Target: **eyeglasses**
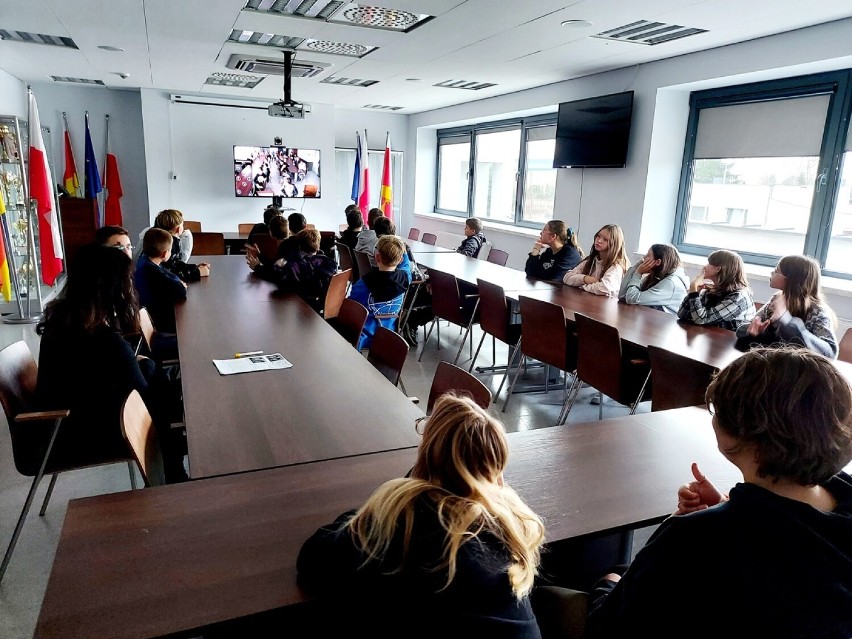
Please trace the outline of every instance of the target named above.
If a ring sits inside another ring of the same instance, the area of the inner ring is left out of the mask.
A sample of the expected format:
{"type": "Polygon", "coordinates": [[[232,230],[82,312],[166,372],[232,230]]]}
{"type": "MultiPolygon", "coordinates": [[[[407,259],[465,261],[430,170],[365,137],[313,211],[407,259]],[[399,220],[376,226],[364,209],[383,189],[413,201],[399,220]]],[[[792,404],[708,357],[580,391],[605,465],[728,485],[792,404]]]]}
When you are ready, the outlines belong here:
{"type": "Polygon", "coordinates": [[[112,247],[123,251],[126,251],[131,254],[134,248],[132,245],[113,244],[112,247]]]}

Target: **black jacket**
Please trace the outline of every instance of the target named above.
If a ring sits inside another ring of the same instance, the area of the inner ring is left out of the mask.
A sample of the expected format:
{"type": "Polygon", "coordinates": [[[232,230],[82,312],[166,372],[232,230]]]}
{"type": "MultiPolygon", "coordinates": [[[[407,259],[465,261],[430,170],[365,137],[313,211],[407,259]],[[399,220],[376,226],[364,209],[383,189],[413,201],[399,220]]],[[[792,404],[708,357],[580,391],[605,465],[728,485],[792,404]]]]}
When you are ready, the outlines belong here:
{"type": "Polygon", "coordinates": [[[549,281],[560,281],[567,272],[578,265],[582,259],[578,250],[571,245],[565,245],[555,254],[549,246],[538,255],[529,255],[525,265],[525,270],[527,277],[549,281]]]}

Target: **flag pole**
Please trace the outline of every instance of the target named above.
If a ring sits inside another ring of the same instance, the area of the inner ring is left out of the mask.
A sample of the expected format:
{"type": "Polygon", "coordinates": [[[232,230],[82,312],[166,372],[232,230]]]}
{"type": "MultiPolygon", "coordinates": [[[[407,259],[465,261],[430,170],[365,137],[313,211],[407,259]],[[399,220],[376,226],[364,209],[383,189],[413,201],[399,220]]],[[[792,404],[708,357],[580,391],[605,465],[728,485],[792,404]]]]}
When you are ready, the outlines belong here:
{"type": "MultiPolygon", "coordinates": [[[[104,149],[103,171],[102,176],[102,185],[106,186],[107,181],[106,177],[107,169],[107,163],[109,132],[110,117],[109,114],[105,114],[105,126],[104,149]]],[[[106,195],[105,197],[104,195],[102,203],[104,205],[99,207],[99,212],[100,222],[99,226],[103,226],[105,222],[105,209],[104,211],[106,195]]],[[[103,188],[101,193],[105,193],[105,188],[103,188]]]]}

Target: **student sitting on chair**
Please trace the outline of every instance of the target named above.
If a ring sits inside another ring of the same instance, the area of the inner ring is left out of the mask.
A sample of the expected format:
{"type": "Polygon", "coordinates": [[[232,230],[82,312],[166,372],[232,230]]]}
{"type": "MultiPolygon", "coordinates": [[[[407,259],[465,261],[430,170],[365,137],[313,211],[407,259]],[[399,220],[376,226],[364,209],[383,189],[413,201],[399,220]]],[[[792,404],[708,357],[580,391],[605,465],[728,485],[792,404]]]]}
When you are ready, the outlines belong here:
{"type": "Polygon", "coordinates": [[[331,278],[337,271],[337,264],[330,258],[319,252],[320,232],[314,229],[303,229],[296,236],[299,248],[299,254],[288,260],[279,268],[275,267],[272,271],[258,270],[260,263],[256,256],[247,255],[246,260],[248,264],[256,274],[276,283],[281,293],[295,293],[320,313],[323,306],[325,297],[331,278]]]}
{"type": "Polygon", "coordinates": [[[196,265],[187,263],[192,249],[192,234],[183,228],[183,215],[180,211],[173,209],[167,209],[160,212],[155,219],[154,227],[167,231],[172,237],[172,245],[169,256],[163,265],[165,269],[173,273],[185,282],[199,281],[201,277],[208,276],[210,271],[210,263],[203,262],[196,265]]]}
{"type": "Polygon", "coordinates": [[[96,229],[94,243],[98,245],[112,247],[121,250],[127,257],[132,259],[132,253],[134,248],[130,242],[128,230],[120,226],[108,225],[96,229]]]}
{"type": "Polygon", "coordinates": [[[785,347],[750,351],[726,367],[710,384],[706,397],[719,450],[742,473],[743,480],[724,495],[692,464],[693,481],[679,488],[677,511],[657,529],[621,578],[616,572],[605,575],[592,595],[586,637],[654,636],[852,638],[852,478],[842,470],[852,461],[852,394],[848,383],[830,360],[807,349],[785,347]]]}
{"type": "Polygon", "coordinates": [[[565,274],[580,263],[584,254],[577,241],[576,233],[561,220],[553,220],[546,223],[540,232],[540,236],[528,256],[525,266],[525,272],[528,278],[537,279],[554,282],[561,281],[565,274]]]}
{"type": "MultiPolygon", "coordinates": [[[[261,265],[257,268],[263,271],[271,271],[276,265],[279,269],[287,260],[298,254],[298,246],[294,236],[290,233],[288,220],[282,216],[278,215],[270,219],[268,226],[268,234],[278,244],[275,258],[271,259],[262,253],[256,244],[246,244],[246,255],[253,254],[259,261],[261,265]]],[[[260,275],[265,279],[269,279],[261,272],[260,275]]]]}
{"type": "Polygon", "coordinates": [[[313,630],[314,636],[352,636],[424,638],[449,637],[520,639],[540,639],[541,635],[527,597],[537,574],[545,531],[542,521],[503,480],[509,449],[503,425],[470,399],[446,394],[437,400],[431,415],[427,417],[415,464],[407,477],[392,479],[379,487],[357,511],[350,510],[316,532],[303,545],[297,561],[299,577],[304,586],[326,596],[317,603],[326,607],[313,630]]]}
{"type": "Polygon", "coordinates": [[[369,210],[367,217],[367,228],[363,228],[359,234],[357,240],[354,250],[368,253],[371,257],[374,252],[377,235],[374,227],[377,220],[384,215],[380,208],[373,208],[369,210]]]}
{"type": "Polygon", "coordinates": [[[158,331],[175,333],[175,325],[174,306],[176,302],[186,299],[187,284],[164,267],[172,248],[172,238],[167,231],[157,228],[151,228],[144,234],[142,252],[138,260],[134,275],[134,281],[141,305],[147,308],[158,331]]]}
{"type": "Polygon", "coordinates": [[[343,244],[348,246],[354,250],[357,244],[359,235],[363,229],[363,218],[361,213],[356,205],[352,204],[347,207],[346,212],[347,229],[340,233],[339,241],[343,244]]]}
{"type": "MultiPolygon", "coordinates": [[[[375,237],[367,240],[362,243],[359,235],[359,246],[364,246],[362,250],[368,254],[372,265],[377,268],[375,257],[376,246],[378,239],[384,236],[396,236],[396,227],[392,220],[383,216],[379,216],[374,222],[373,226],[375,237]]],[[[397,268],[407,275],[408,283],[410,283],[413,277],[415,264],[408,248],[403,242],[405,249],[402,260],[397,268]]]]}
{"type": "Polygon", "coordinates": [[[259,222],[254,225],[249,233],[249,237],[255,234],[261,234],[266,235],[269,231],[269,223],[272,218],[281,215],[281,211],[275,205],[269,205],[263,212],[263,222],[259,222]]]}
{"type": "Polygon", "coordinates": [[[476,258],[486,240],[485,236],[482,232],[483,225],[479,219],[474,217],[466,219],[464,230],[465,239],[456,250],[455,252],[476,258]]]}
{"type": "Polygon", "coordinates": [[[349,297],[358,302],[368,309],[368,314],[358,346],[359,350],[369,348],[377,327],[381,325],[391,330],[395,330],[409,281],[405,273],[397,269],[405,253],[405,244],[401,239],[393,235],[382,235],[376,244],[375,259],[379,268],[366,273],[352,288],[349,297]]]}

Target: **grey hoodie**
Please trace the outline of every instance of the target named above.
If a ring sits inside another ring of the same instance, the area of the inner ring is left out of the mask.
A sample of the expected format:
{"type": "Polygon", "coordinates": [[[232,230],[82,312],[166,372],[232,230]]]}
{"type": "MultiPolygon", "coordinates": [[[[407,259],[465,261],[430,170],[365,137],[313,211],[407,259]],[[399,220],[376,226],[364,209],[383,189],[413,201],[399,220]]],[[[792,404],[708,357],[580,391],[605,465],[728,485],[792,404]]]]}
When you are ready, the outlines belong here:
{"type": "Polygon", "coordinates": [[[669,313],[677,314],[682,301],[688,292],[689,280],[683,268],[679,267],[652,287],[644,291],[640,290],[643,278],[642,274],[636,273],[636,266],[631,266],[623,278],[619,293],[619,299],[624,301],[628,304],[637,304],[646,306],[669,313]]]}

